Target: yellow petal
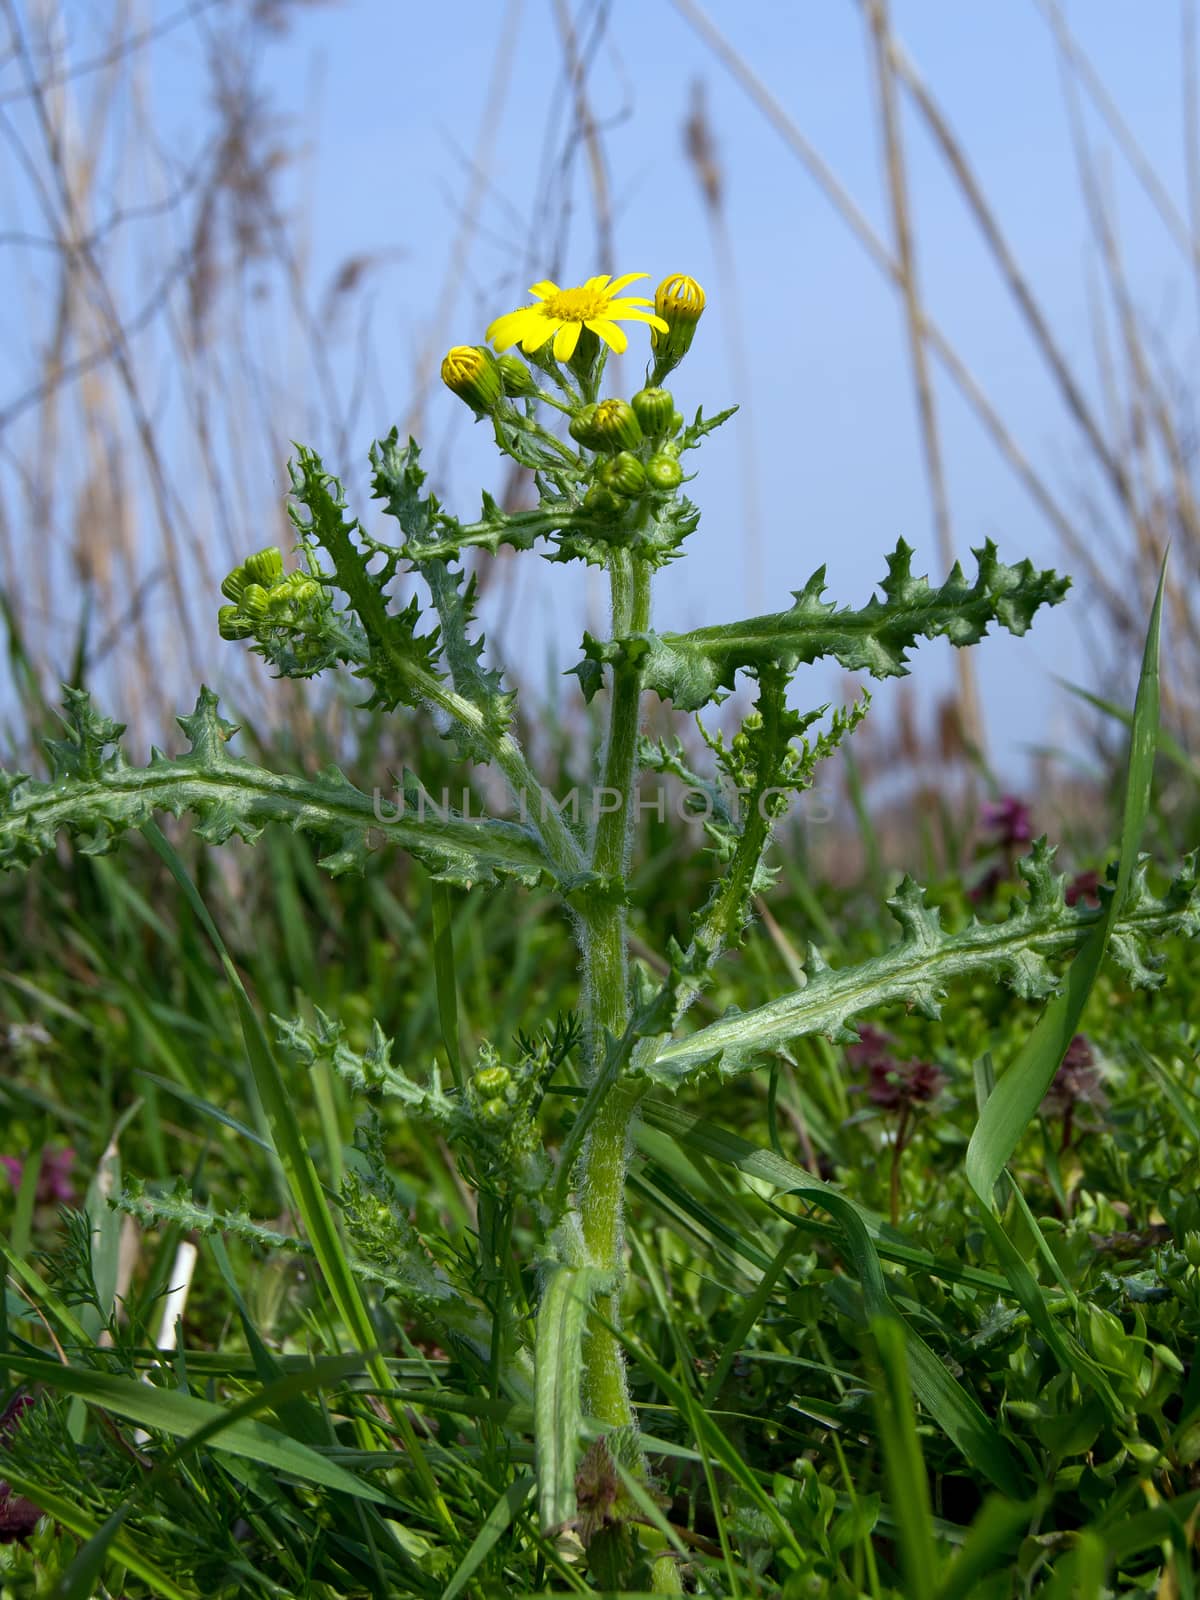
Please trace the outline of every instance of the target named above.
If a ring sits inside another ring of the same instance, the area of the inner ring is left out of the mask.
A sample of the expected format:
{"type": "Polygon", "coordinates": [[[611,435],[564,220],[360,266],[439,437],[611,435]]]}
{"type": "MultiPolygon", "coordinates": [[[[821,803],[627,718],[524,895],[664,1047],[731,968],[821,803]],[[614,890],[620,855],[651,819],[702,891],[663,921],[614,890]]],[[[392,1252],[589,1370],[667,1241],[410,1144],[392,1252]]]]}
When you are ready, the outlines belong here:
{"type": "Polygon", "coordinates": [[[621,320],[633,320],[646,323],[665,333],[669,331],[668,326],[665,321],[654,313],[640,310],[632,309],[615,312],[610,307],[610,315],[619,316],[621,320]]]}
{"type": "Polygon", "coordinates": [[[561,325],[557,319],[539,316],[531,320],[521,341],[523,350],[527,353],[534,353],[544,345],[556,332],[561,325]]]}
{"type": "Polygon", "coordinates": [[[598,290],[603,289],[605,285],[609,283],[610,278],[610,274],[602,274],[588,279],[584,287],[589,290],[598,290]]]}
{"type": "Polygon", "coordinates": [[[650,297],[620,297],[608,300],[607,311],[609,315],[623,315],[626,308],[653,306],[654,302],[650,297]]]}
{"type": "Polygon", "coordinates": [[[612,348],[615,353],[619,354],[625,351],[628,342],[625,333],[613,322],[603,319],[592,319],[584,324],[588,328],[612,348]]]}
{"type": "Polygon", "coordinates": [[[555,335],[553,349],[553,353],[556,360],[564,362],[569,360],[574,353],[582,326],[579,322],[569,322],[561,325],[555,335]]]}
{"type": "Polygon", "coordinates": [[[608,289],[609,295],[615,295],[630,284],[649,275],[643,272],[625,275],[611,282],[608,289]]]}
{"type": "Polygon", "coordinates": [[[558,287],[552,280],[543,280],[531,286],[529,292],[540,299],[546,299],[560,292],[558,287]]]}
{"type": "Polygon", "coordinates": [[[485,338],[494,344],[498,353],[502,353],[520,340],[524,333],[530,314],[529,309],[521,309],[496,318],[486,330],[485,338]]]}

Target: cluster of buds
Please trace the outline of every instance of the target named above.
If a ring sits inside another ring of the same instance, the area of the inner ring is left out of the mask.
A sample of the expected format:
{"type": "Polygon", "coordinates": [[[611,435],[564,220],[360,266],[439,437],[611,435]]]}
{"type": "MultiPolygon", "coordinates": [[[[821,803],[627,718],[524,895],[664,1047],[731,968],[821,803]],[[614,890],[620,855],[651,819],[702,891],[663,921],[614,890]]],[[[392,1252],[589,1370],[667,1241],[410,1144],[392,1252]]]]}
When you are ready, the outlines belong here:
{"type": "Polygon", "coordinates": [[[218,609],[218,625],[221,636],[228,640],[258,638],[276,629],[295,629],[312,623],[327,607],[327,598],[321,585],[307,574],[299,571],[284,574],[282,552],[276,547],[270,547],[249,557],[222,581],[221,590],[230,603],[218,609]]]}
{"type": "Polygon", "coordinates": [[[474,1131],[474,1141],[482,1172],[494,1182],[530,1197],[542,1192],[550,1176],[550,1166],[534,1119],[543,1094],[536,1062],[528,1057],[512,1068],[502,1062],[491,1047],[485,1044],[480,1051],[479,1064],[465,1085],[465,1110],[474,1131]]]}
{"type": "Polygon", "coordinates": [[[648,492],[673,492],[683,480],[678,447],[672,440],[684,423],[668,390],[649,386],[636,393],[630,402],[616,397],[582,407],[572,418],[569,428],[570,436],[597,455],[592,484],[584,503],[586,508],[601,514],[613,514],[648,492]]]}

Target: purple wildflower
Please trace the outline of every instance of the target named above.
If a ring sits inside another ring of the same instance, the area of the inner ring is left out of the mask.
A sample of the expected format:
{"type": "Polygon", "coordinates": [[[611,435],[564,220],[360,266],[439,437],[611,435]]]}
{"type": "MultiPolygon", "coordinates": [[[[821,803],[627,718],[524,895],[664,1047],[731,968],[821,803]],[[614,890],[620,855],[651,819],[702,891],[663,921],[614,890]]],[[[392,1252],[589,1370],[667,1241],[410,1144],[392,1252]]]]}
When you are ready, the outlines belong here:
{"type": "MultiPolygon", "coordinates": [[[[13,1494],[7,1481],[0,1479],[0,1543],[9,1543],[27,1538],[33,1530],[42,1514],[41,1509],[24,1497],[13,1494]]],[[[17,1395],[0,1417],[0,1452],[7,1448],[7,1440],[18,1427],[23,1416],[35,1403],[34,1398],[27,1394],[17,1395]]]]}
{"type": "Polygon", "coordinates": [[[1028,806],[1019,798],[1013,795],[1005,795],[998,800],[984,806],[981,819],[983,827],[992,834],[995,844],[1007,849],[1029,843],[1033,837],[1032,820],[1028,806]]]}
{"type": "MultiPolygon", "coordinates": [[[[73,1205],[77,1197],[75,1188],[70,1179],[70,1172],[77,1157],[73,1148],[59,1150],[43,1149],[35,1196],[37,1205],[73,1205]]],[[[0,1156],[0,1164],[7,1172],[14,1189],[20,1188],[26,1162],[22,1158],[11,1156],[0,1156]]]]}
{"type": "Polygon", "coordinates": [[[1065,892],[1065,901],[1068,906],[1076,906],[1081,900],[1094,907],[1098,907],[1100,903],[1099,886],[1099,875],[1094,869],[1077,873],[1067,886],[1065,892]]]}
{"type": "Polygon", "coordinates": [[[890,1060],[891,1035],[868,1024],[863,1024],[858,1027],[858,1041],[846,1047],[845,1056],[850,1065],[856,1068],[868,1068],[877,1060],[890,1060]]]}
{"type": "Polygon", "coordinates": [[[1102,1078],[1090,1041],[1080,1033],[1073,1038],[1042,1102],[1042,1109],[1047,1115],[1069,1121],[1078,1106],[1091,1106],[1103,1112],[1109,1102],[1102,1086],[1102,1078]]]}
{"type": "Polygon", "coordinates": [[[935,1064],[914,1058],[906,1063],[882,1058],[869,1064],[867,1092],[869,1099],[883,1110],[911,1109],[915,1105],[929,1102],[936,1097],[946,1082],[946,1076],[935,1064]]]}
{"type": "Polygon", "coordinates": [[[866,1023],[859,1027],[859,1041],[848,1046],[845,1053],[850,1065],[867,1072],[866,1092],[872,1103],[884,1110],[902,1110],[932,1100],[946,1083],[945,1074],[935,1065],[915,1058],[906,1062],[898,1061],[892,1053],[892,1037],[866,1023]]]}

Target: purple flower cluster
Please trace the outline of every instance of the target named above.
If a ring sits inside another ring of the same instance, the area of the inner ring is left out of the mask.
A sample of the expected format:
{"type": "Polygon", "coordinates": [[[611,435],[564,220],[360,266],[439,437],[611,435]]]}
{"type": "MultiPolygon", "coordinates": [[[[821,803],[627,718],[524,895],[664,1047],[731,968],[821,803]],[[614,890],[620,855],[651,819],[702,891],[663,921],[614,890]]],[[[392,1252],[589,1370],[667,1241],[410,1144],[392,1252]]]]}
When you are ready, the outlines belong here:
{"type": "MultiPolygon", "coordinates": [[[[27,1537],[33,1530],[42,1514],[39,1508],[26,1498],[13,1494],[7,1481],[0,1479],[0,1543],[10,1543],[27,1537]]],[[[0,1452],[6,1448],[7,1441],[18,1427],[23,1416],[35,1403],[34,1398],[27,1394],[17,1395],[0,1417],[0,1452]]]]}
{"type": "Polygon", "coordinates": [[[946,1084],[946,1075],[935,1064],[915,1058],[899,1062],[891,1052],[891,1036],[865,1023],[859,1029],[859,1040],[845,1049],[849,1065],[867,1072],[866,1093],[873,1104],[883,1110],[896,1111],[932,1101],[946,1084]]]}
{"type": "Polygon", "coordinates": [[[984,806],[981,817],[983,828],[991,834],[993,843],[1006,850],[1029,843],[1034,836],[1030,810],[1024,801],[1013,795],[1006,795],[984,806]]]}
{"type": "Polygon", "coordinates": [[[1102,1078],[1091,1043],[1085,1035],[1079,1034],[1073,1038],[1042,1102],[1042,1109],[1047,1115],[1065,1120],[1072,1115],[1079,1106],[1091,1106],[1102,1112],[1107,1107],[1108,1100],[1102,1085],[1102,1078]]]}
{"type": "MultiPolygon", "coordinates": [[[[39,1205],[72,1205],[78,1196],[69,1176],[77,1155],[73,1149],[51,1150],[47,1148],[42,1151],[34,1201],[39,1205]]],[[[0,1166],[7,1172],[14,1189],[20,1188],[25,1168],[25,1159],[13,1156],[0,1156],[0,1166]]]]}

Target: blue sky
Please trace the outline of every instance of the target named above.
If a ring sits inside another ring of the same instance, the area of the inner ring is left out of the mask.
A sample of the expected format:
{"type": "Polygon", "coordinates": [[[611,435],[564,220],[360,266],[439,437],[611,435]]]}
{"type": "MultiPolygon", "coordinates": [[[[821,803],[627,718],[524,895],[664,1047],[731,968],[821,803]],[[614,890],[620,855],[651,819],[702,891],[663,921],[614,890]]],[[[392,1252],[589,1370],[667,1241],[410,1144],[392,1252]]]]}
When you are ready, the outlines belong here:
{"type": "MultiPolygon", "coordinates": [[[[860,605],[884,572],[884,556],[901,535],[917,548],[920,568],[939,576],[900,302],[779,137],[669,0],[616,0],[589,81],[592,109],[603,126],[614,198],[615,259],[598,260],[585,162],[575,162],[568,183],[574,214],[560,271],[564,283],[602,271],[692,272],[707,288],[711,310],[675,387],[685,409],[744,401],[744,413],[705,447],[693,491],[705,514],[687,557],[659,581],[655,623],[675,628],[780,606],[825,561],[831,597],[860,605]],[[694,81],[703,83],[724,177],[734,276],[724,269],[680,135],[694,81]],[[758,555],[745,528],[747,440],[763,524],[758,555]],[[732,338],[744,337],[749,385],[741,393],[730,354],[732,338]]],[[[309,144],[293,197],[307,214],[313,281],[322,282],[355,252],[398,252],[378,282],[376,354],[389,379],[368,428],[380,434],[408,412],[411,364],[433,332],[445,343],[478,341],[490,317],[524,302],[526,285],[549,270],[531,216],[549,127],[563,133],[559,44],[550,0],[416,5],[389,0],[347,0],[306,15],[267,58],[267,83],[309,144]],[[464,193],[464,154],[475,152],[496,58],[508,35],[514,69],[486,159],[486,194],[457,299],[444,330],[433,321],[464,193]]],[[[1095,385],[1085,285],[1089,247],[1050,32],[1031,0],[895,0],[892,23],[966,148],[1065,351],[1095,385]]],[[[904,121],[925,300],[1065,505],[1077,511],[1087,456],[934,148],[906,105],[904,121]]],[[[878,233],[891,237],[862,17],[850,0],[748,0],[710,6],[713,19],[832,166],[878,233]]],[[[1183,189],[1178,8],[1091,0],[1067,12],[1125,116],[1177,196],[1183,189]]],[[[1096,666],[1064,606],[1023,641],[992,637],[976,653],[996,759],[1012,772],[1026,744],[1071,739],[1078,717],[1048,682],[1051,672],[1092,683],[1096,666]]],[[[959,552],[994,536],[1004,556],[1062,564],[1051,530],[942,373],[935,388],[959,552]]],[[[1195,307],[1183,260],[1117,158],[1109,165],[1132,289],[1184,371],[1195,352],[1195,307]]],[[[524,561],[492,623],[536,677],[547,654],[569,666],[597,586],[579,571],[524,561]]],[[[497,475],[488,440],[449,394],[432,394],[425,423],[440,493],[467,516],[497,475]]],[[[949,682],[949,647],[924,646],[916,669],[926,689],[949,682]]],[[[168,54],[164,90],[190,74],[182,45],[168,54]]],[[[641,364],[628,355],[618,379],[627,393],[639,385],[641,364]]],[[[306,438],[302,394],[285,429],[306,438]]],[[[825,699],[835,680],[818,676],[807,701],[825,699]]],[[[173,109],[185,140],[189,108],[173,109]]]]}

